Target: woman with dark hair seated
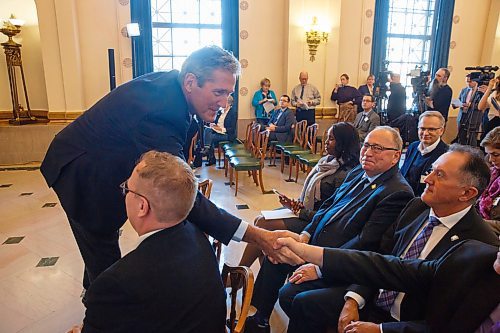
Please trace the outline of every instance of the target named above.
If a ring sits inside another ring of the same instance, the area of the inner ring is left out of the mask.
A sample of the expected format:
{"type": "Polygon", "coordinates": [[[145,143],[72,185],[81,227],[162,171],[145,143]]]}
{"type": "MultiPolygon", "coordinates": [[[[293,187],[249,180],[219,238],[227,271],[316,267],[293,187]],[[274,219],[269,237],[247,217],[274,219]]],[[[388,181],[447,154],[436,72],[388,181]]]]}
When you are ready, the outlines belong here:
{"type": "MultiPolygon", "coordinates": [[[[262,216],[257,217],[255,221],[255,225],[268,230],[290,230],[294,232],[299,233],[309,224],[312,218],[323,202],[335,193],[336,189],[340,186],[351,169],[359,164],[359,138],[356,130],[350,123],[342,122],[333,125],[328,131],[328,135],[325,145],[326,156],[322,157],[306,178],[300,197],[296,200],[288,198],[284,195],[280,195],[280,201],[283,206],[292,210],[298,217],[279,219],[267,220],[262,216]]],[[[247,244],[239,265],[247,266],[251,266],[255,259],[262,257],[262,251],[256,246],[251,244],[247,244]]]]}
{"type": "Polygon", "coordinates": [[[497,235],[500,235],[500,127],[496,127],[487,134],[481,143],[481,147],[483,147],[488,157],[488,161],[491,166],[490,170],[491,174],[490,182],[488,186],[481,196],[478,203],[479,211],[481,215],[493,228],[497,235]]]}

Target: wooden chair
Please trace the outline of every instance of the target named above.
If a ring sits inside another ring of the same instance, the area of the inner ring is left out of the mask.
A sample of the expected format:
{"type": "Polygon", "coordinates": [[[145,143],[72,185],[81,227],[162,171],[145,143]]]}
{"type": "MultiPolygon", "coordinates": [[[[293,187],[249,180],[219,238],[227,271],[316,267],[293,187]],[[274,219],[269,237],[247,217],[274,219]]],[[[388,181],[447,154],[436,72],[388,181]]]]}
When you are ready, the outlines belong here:
{"type": "MultiPolygon", "coordinates": [[[[198,188],[201,193],[208,199],[210,199],[211,192],[213,184],[213,181],[210,179],[206,179],[198,183],[198,188]]],[[[216,255],[217,260],[218,264],[220,262],[222,247],[222,243],[216,239],[214,238],[212,242],[212,247],[216,255]]],[[[210,236],[206,235],[208,239],[208,237],[210,236]]]]}
{"type": "Polygon", "coordinates": [[[283,150],[283,154],[289,157],[289,181],[293,180],[291,177],[293,166],[296,165],[296,175],[295,182],[297,182],[298,172],[299,165],[297,156],[307,154],[314,154],[316,145],[316,139],[318,124],[314,124],[307,127],[306,132],[305,138],[305,142],[303,147],[298,147],[286,148],[283,150]]]}
{"type": "Polygon", "coordinates": [[[197,142],[199,133],[197,131],[196,133],[191,140],[191,141],[188,154],[188,158],[187,162],[191,167],[194,160],[194,156],[193,153],[197,142]]]}
{"type": "Polygon", "coordinates": [[[233,157],[238,156],[247,157],[251,157],[255,155],[255,151],[257,146],[258,135],[262,126],[256,122],[252,122],[250,129],[247,131],[247,135],[244,146],[240,145],[226,148],[224,154],[224,160],[225,176],[227,176],[228,166],[228,161],[233,157]]]}
{"type": "Polygon", "coordinates": [[[305,120],[295,123],[294,140],[292,144],[277,144],[275,149],[279,149],[281,152],[281,173],[285,172],[284,171],[284,150],[288,148],[288,149],[299,148],[303,148],[305,144],[305,135],[307,126],[307,122],[308,121],[305,120]]]}
{"type": "Polygon", "coordinates": [[[244,327],[248,314],[253,293],[254,281],[254,277],[252,272],[248,267],[242,266],[238,266],[234,267],[224,264],[222,271],[222,280],[226,287],[231,288],[231,290],[229,294],[231,298],[230,306],[229,327],[229,333],[239,333],[244,332],[244,327]],[[237,302],[237,293],[239,289],[242,289],[242,296],[241,305],[238,317],[236,312],[237,302]]]}
{"type": "MultiPolygon", "coordinates": [[[[299,164],[308,175],[311,170],[325,154],[325,147],[327,136],[327,130],[325,130],[323,134],[319,149],[315,153],[305,154],[297,154],[298,162],[300,162],[296,166],[296,173],[295,178],[298,179],[299,169],[299,164]]],[[[317,136],[316,141],[317,143],[317,136]]]]}

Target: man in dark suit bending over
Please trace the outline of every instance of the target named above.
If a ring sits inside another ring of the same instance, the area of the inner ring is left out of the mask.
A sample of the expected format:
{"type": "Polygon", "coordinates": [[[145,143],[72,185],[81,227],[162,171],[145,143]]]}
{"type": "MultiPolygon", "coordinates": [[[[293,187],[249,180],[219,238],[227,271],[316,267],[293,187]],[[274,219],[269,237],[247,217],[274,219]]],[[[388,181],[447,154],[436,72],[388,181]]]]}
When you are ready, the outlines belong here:
{"type": "Polygon", "coordinates": [[[124,199],[129,220],[132,226],[139,236],[139,243],[136,249],[132,251],[103,272],[95,279],[86,294],[86,311],[82,332],[92,332],[220,332],[224,330],[226,312],[225,295],[219,273],[216,258],[204,233],[186,219],[194,203],[197,190],[197,180],[189,166],[181,159],[170,154],[151,151],[144,154],[128,179],[120,186],[124,199]]]}
{"type": "MultiPolygon", "coordinates": [[[[41,166],[41,171],[49,186],[54,188],[67,216],[85,265],[83,285],[86,290],[97,276],[121,257],[118,241],[118,230],[126,220],[125,206],[118,187],[130,174],[138,158],[146,151],[153,150],[168,152],[182,158],[182,150],[193,114],[205,122],[213,122],[218,111],[227,105],[228,96],[232,94],[240,68],[238,60],[230,53],[216,46],[209,46],[193,52],[185,61],[180,72],[176,71],[149,73],[124,84],[112,91],[59,133],[52,142],[41,166]]],[[[210,235],[226,244],[232,239],[253,242],[279,260],[278,253],[273,250],[272,245],[279,233],[262,230],[251,225],[217,207],[199,192],[188,220],[210,235]]]]}

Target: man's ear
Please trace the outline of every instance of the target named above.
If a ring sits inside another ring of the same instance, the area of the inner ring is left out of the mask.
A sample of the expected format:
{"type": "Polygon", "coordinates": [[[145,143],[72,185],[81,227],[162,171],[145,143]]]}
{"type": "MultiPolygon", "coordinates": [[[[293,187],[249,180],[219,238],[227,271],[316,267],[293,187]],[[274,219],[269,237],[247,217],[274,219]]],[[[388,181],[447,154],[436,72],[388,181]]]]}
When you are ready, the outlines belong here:
{"type": "Polygon", "coordinates": [[[184,82],[183,83],[184,87],[187,92],[191,93],[193,88],[197,85],[197,80],[196,76],[192,73],[187,73],[184,78],[184,82]]]}
{"type": "Polygon", "coordinates": [[[479,192],[478,191],[475,187],[472,186],[465,188],[462,194],[459,198],[460,201],[467,202],[472,200],[477,197],[479,192]]]}
{"type": "Polygon", "coordinates": [[[141,217],[142,217],[146,216],[149,212],[151,208],[148,201],[141,197],[140,196],[141,202],[139,208],[138,216],[141,217]]]}

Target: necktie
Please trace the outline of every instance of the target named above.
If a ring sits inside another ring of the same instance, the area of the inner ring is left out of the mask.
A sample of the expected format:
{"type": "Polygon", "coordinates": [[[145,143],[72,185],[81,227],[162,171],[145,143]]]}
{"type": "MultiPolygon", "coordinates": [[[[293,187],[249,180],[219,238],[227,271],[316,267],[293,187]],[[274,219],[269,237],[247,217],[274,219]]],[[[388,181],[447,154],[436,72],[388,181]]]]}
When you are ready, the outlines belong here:
{"type": "MultiPolygon", "coordinates": [[[[403,259],[415,259],[419,257],[435,226],[440,224],[440,220],[433,216],[429,216],[429,221],[416,238],[409,248],[403,259]]],[[[380,294],[375,304],[389,312],[397,296],[398,292],[394,291],[387,290],[383,290],[380,294]]]]}
{"type": "Polygon", "coordinates": [[[304,93],[304,87],[306,86],[302,85],[301,88],[300,100],[301,98],[302,100],[304,93]]]}
{"type": "Polygon", "coordinates": [[[368,178],[365,177],[360,180],[360,182],[335,204],[329,208],[327,212],[323,216],[320,221],[311,239],[312,239],[311,244],[315,244],[321,232],[325,225],[338,215],[338,213],[346,207],[348,207],[352,200],[356,198],[362,191],[369,182],[368,178]]]}
{"type": "Polygon", "coordinates": [[[464,102],[469,103],[472,95],[472,91],[474,90],[470,89],[469,90],[467,94],[466,99],[466,101],[464,102]]]}

